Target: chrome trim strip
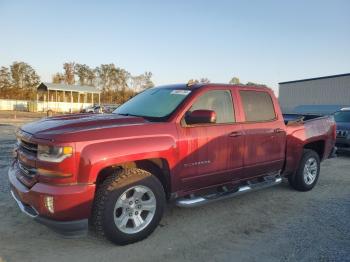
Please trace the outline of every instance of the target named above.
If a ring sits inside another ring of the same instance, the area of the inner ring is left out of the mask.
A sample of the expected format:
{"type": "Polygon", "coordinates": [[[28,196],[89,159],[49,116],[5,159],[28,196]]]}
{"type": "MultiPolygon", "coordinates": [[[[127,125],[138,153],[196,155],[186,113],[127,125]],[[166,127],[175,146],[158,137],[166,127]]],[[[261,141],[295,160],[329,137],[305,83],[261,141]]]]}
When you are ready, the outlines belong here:
{"type": "Polygon", "coordinates": [[[15,200],[21,211],[27,215],[32,218],[36,218],[38,215],[38,212],[32,207],[31,207],[37,214],[35,215],[32,214],[27,211],[23,203],[16,197],[15,193],[12,190],[10,191],[13,198],[15,200]]]}
{"type": "Polygon", "coordinates": [[[19,168],[24,174],[26,176],[30,178],[33,178],[37,173],[37,169],[33,168],[30,168],[20,163],[20,161],[17,162],[19,168]]]}

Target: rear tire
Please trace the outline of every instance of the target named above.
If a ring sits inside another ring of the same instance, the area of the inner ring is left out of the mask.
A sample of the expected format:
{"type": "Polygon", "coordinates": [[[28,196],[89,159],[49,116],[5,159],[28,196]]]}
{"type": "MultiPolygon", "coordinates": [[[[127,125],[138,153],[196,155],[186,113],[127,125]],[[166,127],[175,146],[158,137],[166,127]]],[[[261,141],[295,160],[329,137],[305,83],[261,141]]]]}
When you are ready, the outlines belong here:
{"type": "Polygon", "coordinates": [[[136,242],[146,238],[153,232],[158,225],[163,215],[165,204],[165,194],[162,185],[158,179],[149,172],[135,168],[123,169],[118,170],[104,181],[98,188],[96,193],[92,215],[92,225],[99,235],[102,235],[114,243],[120,245],[124,245],[136,242]]]}
{"type": "Polygon", "coordinates": [[[295,189],[299,191],[308,191],[312,189],[316,184],[318,180],[320,172],[320,159],[318,154],[314,151],[309,149],[304,149],[302,157],[299,166],[295,175],[288,178],[290,185],[295,189]]]}

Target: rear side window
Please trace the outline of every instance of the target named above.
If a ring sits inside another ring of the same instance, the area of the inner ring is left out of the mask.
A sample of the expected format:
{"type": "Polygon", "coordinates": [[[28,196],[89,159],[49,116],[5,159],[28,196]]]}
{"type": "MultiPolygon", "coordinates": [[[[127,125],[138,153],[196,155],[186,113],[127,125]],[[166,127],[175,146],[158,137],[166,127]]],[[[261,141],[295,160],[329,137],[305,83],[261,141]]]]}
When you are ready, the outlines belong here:
{"type": "Polygon", "coordinates": [[[213,90],[206,93],[200,96],[192,106],[189,111],[191,112],[195,110],[212,110],[216,112],[217,118],[216,123],[231,123],[235,122],[234,111],[232,101],[231,92],[227,90],[213,90]]]}
{"type": "Polygon", "coordinates": [[[256,122],[267,121],[275,119],[275,113],[273,104],[272,100],[270,96],[267,92],[252,91],[240,90],[240,94],[243,105],[245,116],[246,121],[251,122],[256,122]]]}

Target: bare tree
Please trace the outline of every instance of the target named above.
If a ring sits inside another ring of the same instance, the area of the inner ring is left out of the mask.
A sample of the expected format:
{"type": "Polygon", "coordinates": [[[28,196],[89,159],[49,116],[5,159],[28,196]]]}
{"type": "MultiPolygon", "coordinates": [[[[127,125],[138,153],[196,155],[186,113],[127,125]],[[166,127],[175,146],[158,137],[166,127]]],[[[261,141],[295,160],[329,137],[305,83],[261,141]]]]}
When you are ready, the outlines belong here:
{"type": "Polygon", "coordinates": [[[10,98],[9,90],[10,91],[12,87],[12,82],[11,75],[10,71],[8,67],[4,67],[2,66],[0,70],[0,97],[3,98],[10,98]]]}
{"type": "Polygon", "coordinates": [[[95,71],[85,64],[80,64],[76,63],[74,67],[75,73],[78,77],[80,86],[81,85],[88,85],[93,86],[95,78],[96,78],[95,71]]]}
{"type": "Polygon", "coordinates": [[[65,77],[64,75],[60,73],[56,73],[56,74],[52,76],[52,83],[59,84],[64,83],[65,81],[65,77]]]}
{"type": "Polygon", "coordinates": [[[129,93],[128,81],[130,77],[130,73],[124,69],[117,67],[113,64],[103,64],[96,68],[97,75],[98,79],[98,85],[102,92],[102,98],[107,100],[109,102],[116,101],[120,103],[124,102],[126,98],[125,94],[129,93]]]}
{"type": "Polygon", "coordinates": [[[35,89],[38,85],[40,81],[40,79],[36,72],[29,64],[22,62],[14,62],[10,67],[12,80],[13,82],[13,88],[15,88],[16,89],[12,91],[18,92],[20,97],[25,98],[32,98],[35,89]]]}
{"type": "Polygon", "coordinates": [[[191,84],[206,83],[210,83],[210,80],[208,78],[204,77],[200,78],[199,80],[197,79],[191,79],[187,82],[191,84]]]}
{"type": "Polygon", "coordinates": [[[74,75],[75,71],[74,69],[75,63],[73,62],[67,62],[63,64],[64,73],[65,79],[65,83],[68,84],[73,85],[75,83],[75,79],[74,75]]]}
{"type": "Polygon", "coordinates": [[[236,85],[240,85],[241,84],[239,78],[237,77],[232,77],[232,78],[229,82],[229,84],[236,85]]]}
{"type": "Polygon", "coordinates": [[[154,84],[152,80],[151,81],[152,76],[152,73],[150,72],[144,72],[146,73],[136,76],[131,76],[130,81],[130,85],[133,91],[138,92],[142,91],[149,88],[154,87],[154,84]]]}
{"type": "Polygon", "coordinates": [[[266,85],[253,82],[250,82],[250,81],[245,84],[248,86],[266,86],[266,85]]]}
{"type": "Polygon", "coordinates": [[[198,82],[201,83],[210,83],[210,80],[208,78],[204,77],[200,78],[198,82]]]}

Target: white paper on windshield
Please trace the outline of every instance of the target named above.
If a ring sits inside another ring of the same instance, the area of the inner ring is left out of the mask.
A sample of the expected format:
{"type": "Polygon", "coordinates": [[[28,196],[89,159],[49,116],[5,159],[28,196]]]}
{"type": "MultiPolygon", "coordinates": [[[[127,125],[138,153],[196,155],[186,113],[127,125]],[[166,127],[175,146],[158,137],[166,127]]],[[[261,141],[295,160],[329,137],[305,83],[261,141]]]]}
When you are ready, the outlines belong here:
{"type": "Polygon", "coordinates": [[[174,90],[169,94],[179,95],[183,95],[187,96],[191,91],[189,90],[174,90]]]}

